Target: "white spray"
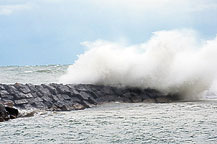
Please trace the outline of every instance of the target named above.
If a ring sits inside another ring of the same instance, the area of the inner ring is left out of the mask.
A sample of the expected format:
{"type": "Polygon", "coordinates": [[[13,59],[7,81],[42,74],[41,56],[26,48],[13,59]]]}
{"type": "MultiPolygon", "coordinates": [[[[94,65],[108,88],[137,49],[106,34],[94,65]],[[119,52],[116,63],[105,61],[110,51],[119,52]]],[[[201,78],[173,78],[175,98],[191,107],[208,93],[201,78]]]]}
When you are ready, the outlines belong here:
{"type": "Polygon", "coordinates": [[[103,41],[97,41],[92,43],[88,42],[82,43],[89,48],[84,54],[80,55],[76,62],[68,68],[67,73],[60,78],[60,83],[72,83],[77,84],[81,83],[86,84],[119,85],[146,88],[154,88],[166,93],[178,93],[184,96],[189,96],[187,97],[195,96],[204,91],[211,88],[213,89],[217,88],[215,80],[217,77],[217,38],[210,40],[199,40],[197,37],[195,32],[191,30],[175,30],[171,31],[164,31],[154,32],[150,40],[145,43],[131,46],[126,46],[122,44],[103,41]]]}

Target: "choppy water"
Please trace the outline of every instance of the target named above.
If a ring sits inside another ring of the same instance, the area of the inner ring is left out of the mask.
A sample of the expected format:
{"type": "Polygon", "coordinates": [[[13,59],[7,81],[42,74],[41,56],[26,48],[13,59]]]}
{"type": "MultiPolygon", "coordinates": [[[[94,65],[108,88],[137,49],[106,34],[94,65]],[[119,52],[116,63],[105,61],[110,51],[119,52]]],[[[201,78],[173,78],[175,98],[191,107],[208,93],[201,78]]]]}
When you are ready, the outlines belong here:
{"type": "MultiPolygon", "coordinates": [[[[208,143],[215,144],[217,143],[217,101],[214,100],[210,101],[187,102],[173,103],[158,104],[144,103],[114,103],[106,104],[89,109],[77,111],[63,112],[46,112],[42,111],[37,113],[34,117],[22,118],[17,119],[6,122],[0,123],[0,143],[4,144],[11,143],[33,143],[38,144],[43,143],[101,143],[119,143],[123,144],[130,143],[195,143],[204,144],[208,143]]],[[[42,83],[57,82],[59,76],[63,74],[66,70],[67,66],[37,66],[35,67],[28,66],[24,67],[0,67],[0,83],[13,83],[17,82],[28,83],[42,83]]]]}
{"type": "Polygon", "coordinates": [[[36,84],[47,83],[58,82],[58,78],[66,72],[68,66],[66,65],[49,65],[47,66],[8,66],[0,67],[0,83],[13,83],[17,82],[22,83],[31,83],[36,84]]]}
{"type": "Polygon", "coordinates": [[[146,104],[142,103],[132,104],[118,104],[114,103],[101,106],[95,108],[78,111],[64,112],[60,112],[56,113],[50,112],[39,114],[33,117],[18,119],[3,123],[0,126],[1,132],[0,130],[1,143],[81,143],[120,143],[124,144],[129,143],[199,143],[203,144],[207,143],[211,143],[215,144],[217,141],[217,113],[216,115],[217,106],[217,102],[187,102],[183,103],[157,104],[146,104]]]}

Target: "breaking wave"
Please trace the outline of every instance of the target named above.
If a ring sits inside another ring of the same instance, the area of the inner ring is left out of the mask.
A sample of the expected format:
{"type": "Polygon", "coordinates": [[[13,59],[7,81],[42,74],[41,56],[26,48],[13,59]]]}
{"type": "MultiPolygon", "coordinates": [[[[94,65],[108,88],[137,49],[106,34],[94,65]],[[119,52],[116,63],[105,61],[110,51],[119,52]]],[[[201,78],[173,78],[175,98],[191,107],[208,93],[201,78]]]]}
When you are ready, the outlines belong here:
{"type": "Polygon", "coordinates": [[[77,61],[69,67],[66,74],[60,77],[59,82],[66,84],[71,83],[78,84],[88,84],[117,85],[145,88],[152,88],[157,89],[165,93],[177,93],[188,97],[197,96],[204,91],[209,89],[216,90],[217,86],[216,78],[217,74],[217,37],[210,40],[204,40],[200,39],[195,31],[191,30],[172,30],[170,31],[162,31],[154,32],[151,38],[147,42],[135,45],[128,45],[121,43],[110,42],[101,40],[98,40],[94,42],[86,42],[82,43],[89,49],[79,56],[77,61]]]}

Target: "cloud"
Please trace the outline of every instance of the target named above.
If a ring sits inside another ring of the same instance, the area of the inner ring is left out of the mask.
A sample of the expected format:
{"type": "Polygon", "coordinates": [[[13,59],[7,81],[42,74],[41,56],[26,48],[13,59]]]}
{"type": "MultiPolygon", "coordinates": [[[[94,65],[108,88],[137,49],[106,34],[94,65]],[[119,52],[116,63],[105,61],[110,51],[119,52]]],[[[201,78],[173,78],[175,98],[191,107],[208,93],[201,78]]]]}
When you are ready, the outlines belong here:
{"type": "Polygon", "coordinates": [[[153,11],[157,11],[161,13],[169,12],[174,11],[174,12],[178,10],[179,11],[191,12],[194,11],[201,11],[209,9],[213,9],[217,8],[217,2],[214,0],[205,0],[207,1],[201,0],[157,0],[108,0],[92,0],[92,3],[94,3],[97,5],[101,6],[115,9],[118,8],[127,10],[136,11],[148,11],[152,10],[153,11]]]}
{"type": "MultiPolygon", "coordinates": [[[[155,13],[166,14],[175,12],[179,11],[184,12],[193,12],[206,10],[215,9],[217,8],[217,2],[214,0],[205,0],[207,1],[201,0],[152,0],[87,0],[85,3],[87,3],[91,4],[95,6],[98,6],[103,9],[114,11],[123,11],[127,13],[134,14],[146,13],[150,12],[155,13]]],[[[24,0],[16,0],[12,1],[4,1],[2,6],[0,1],[0,15],[9,15],[15,12],[25,10],[32,8],[32,6],[40,6],[46,4],[54,4],[58,5],[61,4],[65,5],[72,4],[84,3],[85,2],[79,2],[79,0],[30,0],[32,1],[24,0]]]]}
{"type": "Polygon", "coordinates": [[[4,5],[0,5],[0,15],[10,15],[16,12],[26,10],[31,9],[31,4],[27,3],[23,4],[12,4],[4,5]]]}
{"type": "Polygon", "coordinates": [[[194,7],[189,11],[195,12],[198,11],[209,10],[213,9],[217,9],[217,3],[216,2],[214,3],[209,3],[203,4],[205,3],[201,4],[197,4],[197,6],[195,3],[194,7]]]}
{"type": "Polygon", "coordinates": [[[67,0],[43,0],[40,2],[44,2],[55,3],[62,3],[66,1],[67,0]]]}
{"type": "Polygon", "coordinates": [[[66,4],[64,3],[68,0],[30,0],[32,1],[24,0],[18,0],[8,1],[4,0],[2,1],[0,0],[0,15],[10,15],[16,12],[17,12],[33,9],[36,7],[39,7],[46,4],[53,4],[51,3],[57,4],[61,4],[59,3],[66,4]]]}

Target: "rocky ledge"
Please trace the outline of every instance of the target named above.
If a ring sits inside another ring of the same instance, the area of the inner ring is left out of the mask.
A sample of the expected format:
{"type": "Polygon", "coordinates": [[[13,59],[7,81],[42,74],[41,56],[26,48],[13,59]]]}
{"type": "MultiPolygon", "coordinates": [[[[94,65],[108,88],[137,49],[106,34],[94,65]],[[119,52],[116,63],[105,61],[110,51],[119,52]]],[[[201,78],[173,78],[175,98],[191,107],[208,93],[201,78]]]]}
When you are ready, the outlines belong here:
{"type": "Polygon", "coordinates": [[[18,116],[14,114],[10,114],[7,109],[15,107],[19,109],[30,109],[34,108],[38,109],[47,110],[62,111],[79,110],[92,107],[98,104],[109,102],[125,102],[129,103],[142,102],[155,102],[159,103],[164,102],[170,102],[176,100],[176,96],[167,95],[163,94],[156,90],[151,89],[147,89],[116,87],[82,84],[75,85],[69,84],[67,85],[51,83],[53,84],[44,84],[38,85],[14,83],[16,84],[0,84],[0,120],[4,115],[7,119],[16,117],[18,116]],[[8,103],[11,106],[7,106],[8,103]]]}

